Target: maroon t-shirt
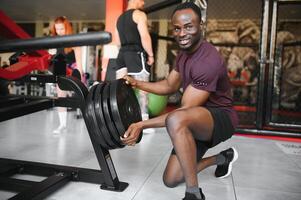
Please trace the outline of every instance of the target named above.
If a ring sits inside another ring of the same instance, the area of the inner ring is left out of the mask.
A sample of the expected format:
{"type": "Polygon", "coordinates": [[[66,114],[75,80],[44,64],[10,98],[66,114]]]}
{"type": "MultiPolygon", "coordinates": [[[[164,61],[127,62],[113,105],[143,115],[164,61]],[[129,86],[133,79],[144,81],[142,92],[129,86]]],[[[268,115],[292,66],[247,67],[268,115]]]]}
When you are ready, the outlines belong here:
{"type": "Polygon", "coordinates": [[[180,51],[177,56],[175,66],[175,70],[179,72],[181,76],[182,81],[182,85],[184,92],[188,85],[192,85],[194,88],[211,92],[208,101],[202,106],[206,107],[219,108],[223,110],[228,113],[231,120],[234,128],[238,125],[238,119],[236,111],[233,108],[233,100],[231,94],[231,85],[227,74],[227,70],[223,59],[215,47],[206,41],[203,41],[199,48],[193,53],[189,54],[184,51],[180,51]]]}

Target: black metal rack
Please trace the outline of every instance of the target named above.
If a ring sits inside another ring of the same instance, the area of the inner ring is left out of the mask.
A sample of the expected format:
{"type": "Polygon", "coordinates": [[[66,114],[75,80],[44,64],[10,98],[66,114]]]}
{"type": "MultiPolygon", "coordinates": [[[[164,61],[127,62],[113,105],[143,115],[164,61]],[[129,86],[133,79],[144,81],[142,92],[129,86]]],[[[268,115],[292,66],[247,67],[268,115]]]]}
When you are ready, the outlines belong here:
{"type": "MultiPolygon", "coordinates": [[[[93,147],[101,170],[89,169],[33,162],[0,158],[0,189],[10,190],[19,193],[10,199],[41,199],[58,189],[62,186],[71,181],[79,181],[100,184],[102,189],[117,191],[123,191],[128,185],[128,183],[120,182],[114,167],[109,151],[103,148],[96,142],[94,131],[89,124],[89,120],[84,114],[83,116],[91,141],[93,147]],[[18,173],[25,174],[43,176],[48,177],[40,182],[36,182],[17,179],[10,177],[18,173]]],[[[75,92],[75,97],[71,98],[57,98],[41,97],[19,96],[9,96],[6,101],[2,98],[1,101],[10,106],[2,106],[0,109],[0,121],[2,121],[57,106],[74,107],[80,108],[83,114],[85,111],[85,99],[88,93],[87,89],[80,80],[72,77],[48,75],[29,75],[22,78],[22,81],[28,82],[49,83],[57,83],[62,90],[67,90],[75,92]]]]}

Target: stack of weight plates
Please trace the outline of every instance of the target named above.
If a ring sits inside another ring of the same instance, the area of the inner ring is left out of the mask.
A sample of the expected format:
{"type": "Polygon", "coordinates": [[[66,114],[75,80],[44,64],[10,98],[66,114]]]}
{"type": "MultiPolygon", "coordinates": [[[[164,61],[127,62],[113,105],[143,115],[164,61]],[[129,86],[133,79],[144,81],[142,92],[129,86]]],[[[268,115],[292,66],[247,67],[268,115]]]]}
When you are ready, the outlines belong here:
{"type": "MultiPolygon", "coordinates": [[[[98,84],[91,87],[88,95],[86,101],[86,105],[85,114],[88,121],[88,125],[92,131],[97,141],[103,148],[108,149],[113,149],[120,148],[124,147],[120,139],[131,124],[142,120],[140,108],[138,101],[133,90],[131,86],[127,85],[123,79],[119,79],[111,82],[102,82],[98,84]]],[[[142,136],[142,132],[137,142],[137,143],[141,141],[142,136]]]]}

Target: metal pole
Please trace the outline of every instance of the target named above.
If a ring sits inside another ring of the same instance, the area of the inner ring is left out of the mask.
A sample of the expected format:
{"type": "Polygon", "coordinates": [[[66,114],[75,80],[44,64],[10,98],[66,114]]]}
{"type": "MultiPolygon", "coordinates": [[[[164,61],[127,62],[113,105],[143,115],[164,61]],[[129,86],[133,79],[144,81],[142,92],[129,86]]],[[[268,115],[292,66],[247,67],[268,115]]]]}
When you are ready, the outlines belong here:
{"type": "Polygon", "coordinates": [[[47,49],[65,47],[70,47],[91,45],[106,44],[110,42],[112,38],[111,33],[102,31],[104,32],[100,32],[84,33],[71,35],[52,37],[44,37],[38,38],[24,39],[8,40],[0,42],[0,53],[9,52],[23,51],[28,50],[47,49]]]}

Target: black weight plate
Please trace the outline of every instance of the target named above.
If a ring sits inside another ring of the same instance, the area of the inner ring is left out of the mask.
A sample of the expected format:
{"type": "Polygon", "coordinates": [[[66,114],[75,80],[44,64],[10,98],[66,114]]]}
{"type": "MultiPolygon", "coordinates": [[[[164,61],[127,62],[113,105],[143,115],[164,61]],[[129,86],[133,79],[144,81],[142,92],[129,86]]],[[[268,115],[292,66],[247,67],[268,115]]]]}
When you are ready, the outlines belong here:
{"type": "Polygon", "coordinates": [[[93,121],[91,111],[92,113],[91,109],[91,105],[93,105],[93,103],[92,99],[93,93],[96,87],[96,85],[92,87],[91,87],[86,99],[86,103],[85,114],[88,121],[89,129],[93,131],[94,138],[96,139],[98,143],[102,145],[102,143],[103,139],[99,138],[99,134],[98,136],[96,132],[95,134],[95,125],[93,121]]]}
{"type": "MultiPolygon", "coordinates": [[[[110,105],[112,117],[120,136],[123,136],[125,132],[132,123],[138,122],[142,120],[140,107],[137,99],[133,90],[130,86],[126,84],[124,79],[117,79],[119,80],[112,81],[110,87],[110,105]]],[[[139,137],[137,142],[141,141],[142,133],[140,133],[140,137],[139,137]]]]}
{"type": "Polygon", "coordinates": [[[116,148],[116,146],[112,141],[110,137],[110,134],[107,128],[104,118],[101,105],[101,99],[103,88],[105,87],[106,83],[101,83],[103,84],[98,84],[98,85],[95,90],[94,94],[93,103],[94,115],[94,119],[97,125],[96,127],[100,133],[103,137],[105,141],[111,148],[112,149],[116,148]]]}
{"type": "Polygon", "coordinates": [[[86,99],[86,107],[85,111],[89,124],[89,125],[93,131],[93,132],[98,143],[104,148],[108,149],[110,148],[106,143],[102,135],[99,131],[100,130],[96,127],[97,125],[97,124],[93,118],[94,112],[94,105],[93,98],[95,90],[98,85],[93,85],[90,90],[86,99]]]}
{"type": "Polygon", "coordinates": [[[111,111],[109,106],[110,96],[110,84],[106,84],[103,90],[102,97],[102,105],[104,117],[108,128],[111,134],[112,140],[120,147],[124,147],[120,139],[120,136],[111,116],[111,111]]]}

